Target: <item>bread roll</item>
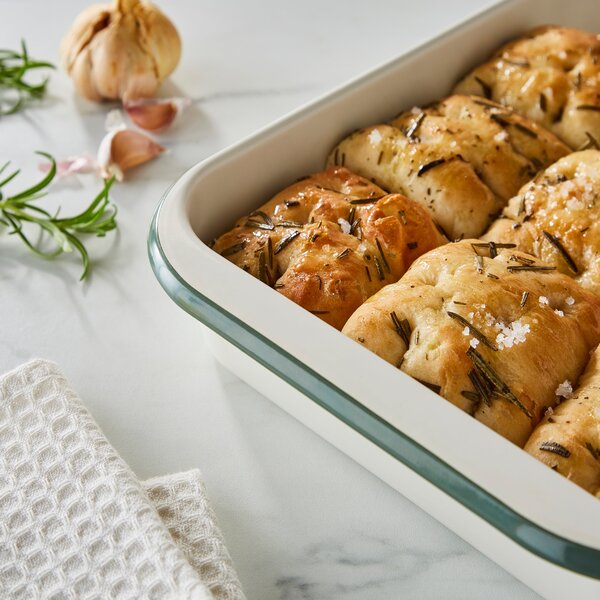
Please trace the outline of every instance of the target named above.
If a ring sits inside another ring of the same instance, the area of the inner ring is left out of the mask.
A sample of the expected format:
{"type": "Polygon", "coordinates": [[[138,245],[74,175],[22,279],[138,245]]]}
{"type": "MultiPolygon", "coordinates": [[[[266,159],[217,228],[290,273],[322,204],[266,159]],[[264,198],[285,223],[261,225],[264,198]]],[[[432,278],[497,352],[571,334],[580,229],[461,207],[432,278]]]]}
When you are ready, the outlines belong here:
{"type": "MultiPolygon", "coordinates": [[[[574,393],[546,415],[542,422],[536,428],[525,446],[525,450],[578,485],[600,498],[600,348],[593,353],[591,360],[574,393]]],[[[564,394],[569,394],[570,382],[566,381],[558,391],[564,394]]]]}
{"type": "Polygon", "coordinates": [[[455,88],[455,93],[481,95],[510,107],[552,131],[574,149],[578,149],[582,146],[598,148],[600,137],[600,36],[581,30],[563,27],[546,26],[534,29],[525,35],[501,47],[491,59],[474,69],[455,88]]]}
{"type": "Polygon", "coordinates": [[[413,260],[425,252],[447,241],[438,230],[426,211],[416,203],[399,194],[388,195],[377,186],[341,167],[335,167],[306,178],[285,189],[248,217],[241,218],[235,227],[215,241],[213,248],[228,259],[338,329],[361,303],[385,285],[401,277],[413,260]]]}
{"type": "Polygon", "coordinates": [[[435,249],[420,257],[399,281],[384,288],[357,309],[343,328],[343,332],[403,371],[426,384],[454,404],[518,445],[523,446],[546,410],[556,403],[555,389],[566,380],[575,381],[584,368],[591,350],[600,341],[600,299],[582,288],[570,278],[518,251],[488,245],[477,240],[465,240],[435,249]]]}
{"type": "Polygon", "coordinates": [[[329,164],[340,164],[373,181],[388,191],[404,194],[426,207],[452,239],[480,236],[510,198],[541,169],[568,153],[569,149],[552,134],[534,123],[495,103],[467,96],[452,96],[431,106],[403,113],[388,125],[378,125],[358,130],[338,144],[329,157],[329,164]]]}
{"type": "Polygon", "coordinates": [[[568,155],[561,159],[520,190],[519,194],[510,200],[501,218],[496,221],[484,236],[484,240],[516,243],[520,250],[533,254],[563,273],[572,277],[583,286],[600,296],[600,150],[588,150],[568,155]]]}

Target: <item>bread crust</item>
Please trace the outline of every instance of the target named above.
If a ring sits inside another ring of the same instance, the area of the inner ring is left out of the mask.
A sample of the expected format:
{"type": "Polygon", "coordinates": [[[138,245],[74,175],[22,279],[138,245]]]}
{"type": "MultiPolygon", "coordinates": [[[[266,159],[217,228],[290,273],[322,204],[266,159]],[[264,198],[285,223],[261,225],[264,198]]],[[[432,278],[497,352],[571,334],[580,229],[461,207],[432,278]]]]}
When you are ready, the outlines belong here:
{"type": "Polygon", "coordinates": [[[405,194],[425,207],[452,239],[480,236],[513,195],[541,169],[568,153],[569,148],[548,131],[508,109],[497,104],[468,96],[454,95],[427,107],[402,113],[387,125],[377,125],[359,130],[340,142],[329,156],[328,165],[341,164],[392,192],[405,194]]]}
{"type": "Polygon", "coordinates": [[[285,189],[248,217],[241,218],[234,228],[217,239],[213,248],[231,261],[339,330],[355,309],[383,286],[398,280],[414,260],[423,253],[447,241],[438,230],[426,211],[416,203],[399,194],[386,194],[381,188],[341,167],[334,167],[304,179],[285,189]]]}
{"type": "Polygon", "coordinates": [[[548,413],[534,431],[525,446],[527,452],[600,499],[600,347],[593,354],[574,394],[548,413]]]}
{"type": "Polygon", "coordinates": [[[476,247],[477,252],[486,255],[477,258],[472,244],[482,243],[477,240],[467,240],[435,249],[420,257],[397,283],[385,287],[357,309],[344,326],[343,332],[411,376],[439,389],[440,395],[518,445],[523,446],[546,409],[556,404],[555,389],[566,379],[575,381],[585,366],[591,349],[600,341],[600,300],[559,272],[522,269],[522,267],[545,267],[531,256],[511,249],[497,249],[498,255],[492,259],[488,247],[476,247]],[[477,352],[508,387],[514,398],[510,401],[507,392],[481,394],[469,374],[474,370],[480,373],[473,350],[477,352]],[[410,335],[408,348],[395,323],[407,319],[410,335]],[[493,350],[476,336],[480,333],[498,350],[493,350]],[[467,321],[469,328],[456,315],[467,321]]]}
{"type": "Polygon", "coordinates": [[[600,150],[588,150],[570,154],[562,158],[521,189],[518,195],[510,200],[500,219],[494,222],[483,238],[488,241],[516,243],[520,250],[535,255],[546,263],[555,266],[557,270],[574,278],[579,284],[600,296],[600,150]]]}
{"type": "Polygon", "coordinates": [[[521,114],[537,122],[552,131],[574,149],[590,143],[587,133],[600,142],[600,52],[600,36],[579,29],[551,26],[537,28],[499,48],[489,60],[477,67],[458,83],[454,89],[455,93],[481,95],[511,107],[521,114]]]}

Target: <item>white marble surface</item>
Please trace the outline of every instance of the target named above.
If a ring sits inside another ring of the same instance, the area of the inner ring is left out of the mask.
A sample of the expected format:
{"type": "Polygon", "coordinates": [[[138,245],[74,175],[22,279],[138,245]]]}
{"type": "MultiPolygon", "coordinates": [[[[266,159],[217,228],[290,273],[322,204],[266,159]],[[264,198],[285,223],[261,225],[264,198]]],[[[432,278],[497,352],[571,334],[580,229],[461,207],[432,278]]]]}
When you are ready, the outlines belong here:
{"type": "MultiPolygon", "coordinates": [[[[490,2],[482,0],[397,2],[383,0],[331,2],[313,0],[300,2],[177,0],[163,4],[179,27],[184,41],[183,61],[163,94],[179,93],[194,98],[194,105],[181,122],[160,139],[171,151],[114,188],[113,198],[119,207],[119,234],[93,244],[94,272],[88,284],[78,283],[79,265],[68,259],[48,264],[32,257],[12,239],[0,238],[0,371],[5,371],[36,355],[58,361],[112,442],[141,478],[198,466],[202,470],[248,598],[289,600],[339,598],[358,600],[385,598],[535,598],[534,594],[412,504],[309,431],[215,363],[202,340],[199,326],[168,300],[151,273],[146,254],[146,238],[151,215],[163,191],[184,169],[320,94],[428,38],[490,2]]],[[[37,177],[34,150],[43,149],[61,157],[86,150],[94,151],[101,137],[107,108],[76,100],[67,77],[60,70],[52,76],[49,99],[26,112],[0,120],[0,163],[9,158],[23,170],[22,181],[37,177]]],[[[0,0],[0,46],[15,46],[23,36],[36,56],[57,60],[57,44],[72,19],[87,2],[74,0],[0,0]]],[[[73,210],[89,199],[100,184],[91,176],[83,176],[54,188],[65,210],[73,210]]]]}

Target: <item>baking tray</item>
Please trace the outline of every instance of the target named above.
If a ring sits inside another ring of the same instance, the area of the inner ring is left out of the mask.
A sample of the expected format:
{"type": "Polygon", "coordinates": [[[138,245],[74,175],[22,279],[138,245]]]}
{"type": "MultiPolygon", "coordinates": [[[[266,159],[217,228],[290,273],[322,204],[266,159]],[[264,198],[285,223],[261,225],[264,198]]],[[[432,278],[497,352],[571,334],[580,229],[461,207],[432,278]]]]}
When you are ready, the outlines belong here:
{"type": "Polygon", "coordinates": [[[189,169],[165,194],[154,216],[149,237],[149,258],[159,282],[178,305],[206,326],[208,343],[219,360],[255,388],[424,509],[537,592],[548,598],[600,599],[600,502],[417,382],[212,251],[206,243],[298,177],[322,169],[328,152],[340,139],[358,127],[388,120],[401,110],[446,96],[458,78],[507,40],[536,25],[552,23],[599,31],[600,19],[595,0],[566,3],[562,0],[508,0],[475,16],[437,38],[283,118],[262,131],[189,169]]]}

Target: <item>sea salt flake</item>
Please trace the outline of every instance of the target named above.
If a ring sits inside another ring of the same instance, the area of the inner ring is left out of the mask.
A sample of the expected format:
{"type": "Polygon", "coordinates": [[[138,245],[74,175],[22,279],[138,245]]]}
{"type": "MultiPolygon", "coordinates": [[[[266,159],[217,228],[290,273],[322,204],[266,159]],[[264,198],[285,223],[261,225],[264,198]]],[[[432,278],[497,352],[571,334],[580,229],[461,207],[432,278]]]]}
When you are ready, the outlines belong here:
{"type": "Polygon", "coordinates": [[[561,397],[565,398],[569,398],[573,392],[573,388],[571,382],[567,379],[560,384],[555,391],[555,395],[561,397]]]}
{"type": "Polygon", "coordinates": [[[462,332],[462,335],[466,336],[470,335],[470,328],[467,326],[466,325],[462,332]]]}
{"type": "Polygon", "coordinates": [[[472,338],[469,343],[471,347],[475,349],[479,344],[480,343],[478,339],[474,338],[472,338]]]}
{"type": "Polygon", "coordinates": [[[351,232],[351,225],[347,220],[342,218],[338,218],[338,221],[337,221],[340,226],[343,233],[348,234],[351,232]]]}
{"type": "Polygon", "coordinates": [[[368,137],[371,144],[375,145],[379,143],[383,138],[383,137],[381,133],[378,129],[373,129],[370,133],[368,137]]]}
{"type": "Polygon", "coordinates": [[[500,350],[513,347],[515,345],[525,342],[527,335],[530,331],[530,326],[519,319],[507,325],[503,323],[498,323],[500,331],[496,337],[496,342],[500,350]]]}
{"type": "Polygon", "coordinates": [[[539,299],[538,299],[540,306],[549,305],[549,301],[547,297],[543,296],[539,296],[539,299]]]}
{"type": "Polygon", "coordinates": [[[565,301],[567,305],[572,306],[575,302],[575,300],[572,296],[568,296],[565,301]]]}
{"type": "Polygon", "coordinates": [[[554,312],[560,317],[564,317],[564,312],[562,310],[558,309],[554,309],[554,312]]]}

